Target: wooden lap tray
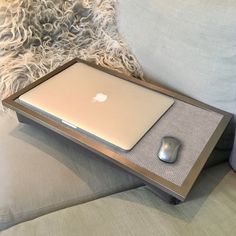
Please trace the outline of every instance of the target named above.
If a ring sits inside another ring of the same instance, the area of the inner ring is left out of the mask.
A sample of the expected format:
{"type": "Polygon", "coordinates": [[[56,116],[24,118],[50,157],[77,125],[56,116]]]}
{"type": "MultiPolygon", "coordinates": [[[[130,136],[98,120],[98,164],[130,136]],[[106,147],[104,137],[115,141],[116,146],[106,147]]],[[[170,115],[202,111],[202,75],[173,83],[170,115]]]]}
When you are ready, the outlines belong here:
{"type": "Polygon", "coordinates": [[[212,107],[177,93],[149,83],[135,79],[126,77],[115,72],[110,71],[77,59],[75,59],[59,68],[13,95],[3,101],[4,105],[16,111],[19,116],[40,124],[56,132],[81,145],[139,177],[146,183],[151,186],[159,189],[182,201],[186,198],[200,172],[218,141],[232,118],[231,114],[212,107]],[[175,103],[167,112],[146,134],[135,146],[131,151],[127,152],[119,151],[110,146],[83,133],[81,133],[55,120],[51,117],[22,105],[17,102],[18,97],[43,82],[77,62],[83,62],[106,72],[140,85],[162,93],[175,98],[175,103]],[[179,154],[178,160],[172,164],[168,164],[161,161],[157,158],[157,153],[161,140],[162,136],[174,136],[181,140],[182,144],[179,154]]]}

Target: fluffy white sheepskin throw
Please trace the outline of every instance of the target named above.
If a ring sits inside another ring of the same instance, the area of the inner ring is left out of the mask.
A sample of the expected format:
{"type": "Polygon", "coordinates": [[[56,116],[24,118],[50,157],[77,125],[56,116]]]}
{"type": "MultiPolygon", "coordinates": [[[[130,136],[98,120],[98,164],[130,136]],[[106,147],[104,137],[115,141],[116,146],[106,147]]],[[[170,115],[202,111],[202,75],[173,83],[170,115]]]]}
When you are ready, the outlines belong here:
{"type": "Polygon", "coordinates": [[[15,0],[6,0],[6,3],[1,6],[0,11],[0,100],[15,92],[29,84],[68,61],[76,57],[101,65],[138,78],[142,78],[142,71],[137,61],[119,35],[116,22],[116,0],[15,0]]]}

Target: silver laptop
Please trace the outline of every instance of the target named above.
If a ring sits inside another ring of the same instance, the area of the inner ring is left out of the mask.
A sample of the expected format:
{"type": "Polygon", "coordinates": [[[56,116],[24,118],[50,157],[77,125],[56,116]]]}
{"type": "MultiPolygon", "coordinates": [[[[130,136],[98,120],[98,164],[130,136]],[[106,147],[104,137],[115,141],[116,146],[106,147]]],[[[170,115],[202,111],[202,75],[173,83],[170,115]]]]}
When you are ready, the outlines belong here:
{"type": "Polygon", "coordinates": [[[100,139],[124,150],[130,150],[154,124],[171,106],[175,101],[169,97],[109,74],[82,63],[76,63],[63,71],[27,92],[19,97],[19,101],[29,105],[58,119],[64,124],[74,129],[78,129],[95,136],[100,139]]]}

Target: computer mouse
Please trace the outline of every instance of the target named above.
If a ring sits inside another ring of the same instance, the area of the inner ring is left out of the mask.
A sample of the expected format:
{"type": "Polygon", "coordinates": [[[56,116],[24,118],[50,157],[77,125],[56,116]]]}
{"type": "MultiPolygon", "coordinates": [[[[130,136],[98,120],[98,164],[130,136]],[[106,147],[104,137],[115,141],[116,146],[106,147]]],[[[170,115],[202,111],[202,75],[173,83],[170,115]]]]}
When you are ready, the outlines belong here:
{"type": "Polygon", "coordinates": [[[173,163],[177,160],[178,154],[179,149],[181,145],[181,142],[176,138],[170,136],[166,136],[162,138],[160,147],[158,152],[158,156],[160,160],[165,161],[163,162],[173,163]]]}

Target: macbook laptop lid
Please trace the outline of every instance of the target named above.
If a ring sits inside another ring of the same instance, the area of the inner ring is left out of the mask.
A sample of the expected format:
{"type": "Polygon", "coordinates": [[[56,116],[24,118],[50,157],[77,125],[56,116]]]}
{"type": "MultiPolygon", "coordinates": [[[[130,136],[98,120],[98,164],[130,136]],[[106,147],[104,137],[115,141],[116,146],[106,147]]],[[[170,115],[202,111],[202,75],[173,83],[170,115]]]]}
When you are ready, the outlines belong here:
{"type": "Polygon", "coordinates": [[[44,82],[19,97],[20,102],[29,105],[58,119],[64,124],[76,129],[82,130],[99,138],[124,150],[130,150],[140,139],[169,108],[174,103],[173,99],[167,96],[119,78],[82,63],[76,63],[44,82]]]}

